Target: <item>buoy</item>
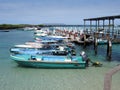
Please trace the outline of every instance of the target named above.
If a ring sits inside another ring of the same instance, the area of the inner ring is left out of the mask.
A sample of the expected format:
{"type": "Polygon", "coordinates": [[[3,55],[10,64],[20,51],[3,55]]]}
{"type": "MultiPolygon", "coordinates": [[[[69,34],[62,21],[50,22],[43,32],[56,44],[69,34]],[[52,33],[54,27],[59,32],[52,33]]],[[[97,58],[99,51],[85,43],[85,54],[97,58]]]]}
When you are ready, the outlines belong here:
{"type": "Polygon", "coordinates": [[[97,61],[98,62],[94,62],[93,61],[92,66],[98,67],[101,67],[102,65],[102,63],[101,63],[97,61]]]}

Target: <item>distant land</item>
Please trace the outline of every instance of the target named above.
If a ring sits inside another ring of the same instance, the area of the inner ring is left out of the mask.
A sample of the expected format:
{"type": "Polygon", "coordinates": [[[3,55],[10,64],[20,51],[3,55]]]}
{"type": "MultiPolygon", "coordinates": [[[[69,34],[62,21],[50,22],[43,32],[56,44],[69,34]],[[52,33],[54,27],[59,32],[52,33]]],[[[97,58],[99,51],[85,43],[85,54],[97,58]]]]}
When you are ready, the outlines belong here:
{"type": "Polygon", "coordinates": [[[37,25],[25,24],[0,24],[0,30],[13,29],[18,29],[28,27],[39,27],[37,26],[42,27],[45,25],[39,24],[41,25],[37,25]]]}
{"type": "MultiPolygon", "coordinates": [[[[13,29],[19,29],[27,27],[47,27],[58,26],[58,27],[63,25],[64,26],[71,26],[71,27],[75,25],[72,25],[60,24],[56,23],[58,24],[54,23],[50,24],[46,23],[44,24],[33,25],[31,24],[0,24],[0,30],[13,29]]],[[[85,26],[83,25],[77,25],[83,27],[85,26]]],[[[86,27],[90,27],[90,25],[86,25],[86,27]]],[[[92,27],[96,27],[96,25],[92,25],[92,27]]],[[[110,25],[104,25],[108,27],[110,25]]],[[[117,25],[117,27],[120,27],[120,25],[117,25]]],[[[99,26],[102,27],[102,25],[99,26]]],[[[75,26],[77,26],[76,24],[75,26]]],[[[111,26],[112,26],[112,25],[111,24],[111,26]]]]}
{"type": "Polygon", "coordinates": [[[62,25],[66,25],[67,24],[57,23],[45,23],[43,24],[34,25],[30,24],[0,24],[0,30],[13,29],[19,29],[27,27],[47,27],[45,26],[50,27],[53,25],[60,25],[58,26],[62,25]]]}

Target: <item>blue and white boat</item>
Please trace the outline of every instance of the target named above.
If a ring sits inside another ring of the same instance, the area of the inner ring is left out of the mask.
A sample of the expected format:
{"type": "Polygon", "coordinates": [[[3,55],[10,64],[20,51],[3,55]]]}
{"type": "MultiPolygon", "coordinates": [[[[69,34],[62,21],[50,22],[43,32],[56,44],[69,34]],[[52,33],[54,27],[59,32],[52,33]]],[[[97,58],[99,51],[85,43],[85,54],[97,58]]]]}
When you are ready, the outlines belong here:
{"type": "Polygon", "coordinates": [[[37,36],[47,36],[49,33],[49,29],[47,28],[41,28],[40,30],[38,29],[34,31],[34,35],[37,36]]]}
{"type": "Polygon", "coordinates": [[[72,54],[73,55],[77,54],[75,53],[75,49],[74,46],[75,48],[74,44],[67,42],[68,43],[62,42],[58,42],[55,40],[40,40],[42,41],[27,42],[25,44],[21,45],[16,45],[10,49],[10,52],[16,54],[31,54],[29,55],[38,54],[46,54],[61,55],[66,55],[67,53],[66,49],[68,45],[69,46],[70,46],[72,54]]]}
{"type": "MultiPolygon", "coordinates": [[[[39,47],[32,47],[29,45],[14,45],[17,47],[13,47],[10,49],[10,53],[15,54],[25,54],[34,55],[38,54],[39,55],[44,55],[42,54],[47,55],[67,55],[68,54],[67,49],[68,47],[64,45],[54,46],[56,45],[50,46],[52,45],[46,45],[39,47]]],[[[75,49],[71,47],[70,50],[70,51],[72,55],[76,55],[75,49]]]]}
{"type": "Polygon", "coordinates": [[[27,55],[23,54],[22,55],[18,54],[14,55],[11,55],[11,60],[12,58],[15,62],[19,63],[17,64],[24,67],[28,67],[41,68],[86,68],[86,64],[85,60],[83,60],[82,56],[71,56],[73,57],[65,56],[52,56],[46,55],[48,56],[40,55],[33,55],[35,56],[31,55],[27,55]]]}
{"type": "Polygon", "coordinates": [[[35,36],[35,39],[38,40],[40,39],[45,40],[52,40],[61,41],[69,38],[67,37],[60,36],[54,35],[48,35],[46,36],[35,36]]]}
{"type": "Polygon", "coordinates": [[[46,54],[44,53],[49,54],[51,53],[55,50],[54,47],[45,45],[44,46],[39,44],[37,46],[34,44],[30,45],[26,45],[22,44],[24,45],[16,45],[10,49],[10,53],[17,54],[28,54],[32,55],[39,54],[46,54]],[[32,47],[32,45],[33,45],[33,46],[32,47]]]}

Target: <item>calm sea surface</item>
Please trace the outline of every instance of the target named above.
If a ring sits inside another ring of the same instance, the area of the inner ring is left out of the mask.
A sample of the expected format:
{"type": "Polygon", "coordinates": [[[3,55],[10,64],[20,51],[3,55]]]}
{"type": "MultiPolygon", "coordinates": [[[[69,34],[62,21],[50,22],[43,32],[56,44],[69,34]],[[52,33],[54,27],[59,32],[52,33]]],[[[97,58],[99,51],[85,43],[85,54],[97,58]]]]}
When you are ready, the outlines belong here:
{"type": "MultiPolygon", "coordinates": [[[[101,67],[89,67],[85,69],[45,69],[27,68],[19,67],[14,61],[10,59],[9,54],[9,48],[16,44],[23,44],[27,41],[32,41],[33,39],[33,32],[31,31],[24,31],[12,30],[14,31],[6,32],[0,32],[0,90],[103,90],[104,82],[104,77],[105,73],[117,65],[120,64],[120,45],[118,44],[112,46],[112,57],[111,62],[108,62],[106,59],[106,45],[102,45],[98,46],[98,53],[95,57],[93,49],[93,45],[88,46],[84,49],[82,46],[78,45],[76,45],[76,48],[78,53],[82,50],[86,51],[86,52],[91,59],[91,60],[96,61],[103,63],[103,66],[101,67]]],[[[110,90],[119,90],[120,88],[120,72],[117,72],[112,78],[112,89],[110,90]]]]}

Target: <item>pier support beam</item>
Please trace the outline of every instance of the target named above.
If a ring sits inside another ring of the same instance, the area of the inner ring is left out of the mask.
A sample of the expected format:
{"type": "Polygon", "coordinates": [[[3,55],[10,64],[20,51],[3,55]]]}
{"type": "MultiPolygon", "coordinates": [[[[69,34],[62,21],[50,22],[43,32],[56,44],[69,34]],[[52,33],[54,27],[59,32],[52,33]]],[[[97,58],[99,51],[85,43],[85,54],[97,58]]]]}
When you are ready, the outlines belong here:
{"type": "Polygon", "coordinates": [[[105,28],[105,20],[103,20],[103,31],[105,28]]]}
{"type": "Polygon", "coordinates": [[[114,39],[116,39],[117,35],[115,33],[114,35],[114,39]]]}
{"type": "Polygon", "coordinates": [[[95,55],[97,55],[97,51],[98,41],[97,42],[98,33],[94,33],[94,45],[95,55]]]}
{"type": "Polygon", "coordinates": [[[98,21],[98,27],[97,31],[99,32],[100,24],[99,19],[98,21]]]}
{"type": "Polygon", "coordinates": [[[109,22],[108,29],[109,29],[108,33],[110,34],[110,32],[111,20],[109,18],[109,22]]]}
{"type": "Polygon", "coordinates": [[[112,51],[112,44],[111,39],[108,39],[107,46],[107,58],[110,62],[111,59],[112,51]]]}
{"type": "Polygon", "coordinates": [[[98,45],[97,38],[95,38],[95,55],[97,55],[97,47],[98,45]]]}
{"type": "Polygon", "coordinates": [[[84,19],[84,31],[86,28],[86,21],[84,19]]]}
{"type": "Polygon", "coordinates": [[[104,40],[105,36],[104,33],[102,33],[102,37],[104,40]]]}
{"type": "Polygon", "coordinates": [[[97,19],[96,22],[96,30],[95,33],[97,30],[97,19]]]}
{"type": "Polygon", "coordinates": [[[90,19],[90,30],[89,34],[93,33],[92,32],[92,21],[90,19]]]}
{"type": "Polygon", "coordinates": [[[86,34],[84,34],[84,49],[86,46],[86,34]]]}
{"type": "Polygon", "coordinates": [[[114,35],[114,19],[112,19],[112,35],[114,35]]]}

